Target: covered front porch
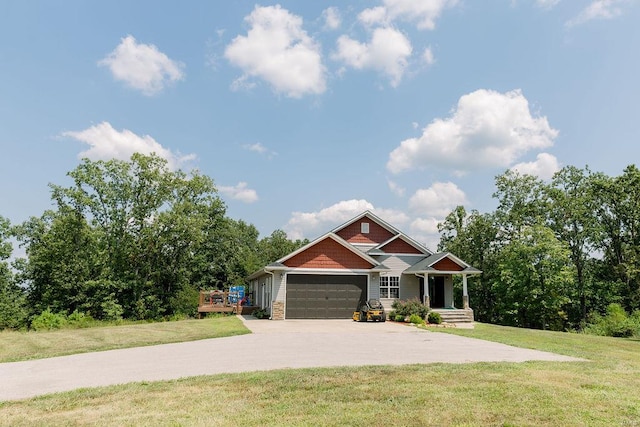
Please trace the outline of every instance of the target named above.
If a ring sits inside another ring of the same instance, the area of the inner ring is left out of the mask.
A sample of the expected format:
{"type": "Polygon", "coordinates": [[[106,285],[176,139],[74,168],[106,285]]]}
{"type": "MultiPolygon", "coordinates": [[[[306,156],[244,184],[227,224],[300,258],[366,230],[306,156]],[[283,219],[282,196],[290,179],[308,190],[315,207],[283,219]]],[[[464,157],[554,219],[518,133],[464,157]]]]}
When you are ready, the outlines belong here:
{"type": "Polygon", "coordinates": [[[473,322],[473,311],[469,305],[468,277],[478,275],[482,272],[449,253],[442,253],[433,255],[405,270],[403,274],[412,274],[418,277],[420,282],[419,292],[422,302],[432,310],[439,313],[446,323],[473,322]],[[457,276],[462,278],[462,296],[461,307],[456,306],[454,295],[454,279],[457,276]]]}

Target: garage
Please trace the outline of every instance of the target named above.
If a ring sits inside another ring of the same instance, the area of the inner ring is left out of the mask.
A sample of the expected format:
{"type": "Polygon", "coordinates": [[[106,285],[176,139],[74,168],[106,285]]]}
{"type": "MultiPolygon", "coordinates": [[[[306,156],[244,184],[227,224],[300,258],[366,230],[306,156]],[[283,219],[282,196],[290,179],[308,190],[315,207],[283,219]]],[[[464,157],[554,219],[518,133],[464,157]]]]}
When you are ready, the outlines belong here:
{"type": "Polygon", "coordinates": [[[287,279],[286,290],[286,318],[293,319],[334,319],[351,318],[352,314],[367,299],[367,275],[324,275],[302,274],[288,274],[287,279]]]}

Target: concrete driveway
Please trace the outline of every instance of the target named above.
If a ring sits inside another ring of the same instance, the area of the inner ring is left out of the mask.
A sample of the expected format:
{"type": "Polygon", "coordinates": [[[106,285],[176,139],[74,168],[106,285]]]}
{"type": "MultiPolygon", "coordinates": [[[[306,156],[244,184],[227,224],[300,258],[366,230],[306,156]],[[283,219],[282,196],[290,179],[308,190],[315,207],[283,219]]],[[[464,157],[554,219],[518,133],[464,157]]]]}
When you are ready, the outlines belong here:
{"type": "Polygon", "coordinates": [[[426,364],[430,363],[519,362],[534,360],[557,361],[579,361],[580,359],[447,334],[420,330],[414,327],[393,323],[360,323],[349,320],[302,320],[268,321],[244,317],[243,322],[254,332],[248,335],[74,355],[29,361],[0,364],[0,401],[14,400],[85,387],[97,387],[131,382],[166,380],[192,376],[292,368],[377,365],[426,364]]]}

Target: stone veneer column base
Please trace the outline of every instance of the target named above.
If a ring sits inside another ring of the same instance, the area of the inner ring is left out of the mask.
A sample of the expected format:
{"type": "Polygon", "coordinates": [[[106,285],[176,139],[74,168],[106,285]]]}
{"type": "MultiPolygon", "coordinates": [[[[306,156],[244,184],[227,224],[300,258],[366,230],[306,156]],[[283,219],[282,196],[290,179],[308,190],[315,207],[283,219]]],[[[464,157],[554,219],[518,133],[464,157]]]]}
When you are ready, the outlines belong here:
{"type": "Polygon", "coordinates": [[[273,302],[272,311],[272,320],[284,320],[285,316],[284,315],[284,302],[279,301],[275,301],[273,302]]]}

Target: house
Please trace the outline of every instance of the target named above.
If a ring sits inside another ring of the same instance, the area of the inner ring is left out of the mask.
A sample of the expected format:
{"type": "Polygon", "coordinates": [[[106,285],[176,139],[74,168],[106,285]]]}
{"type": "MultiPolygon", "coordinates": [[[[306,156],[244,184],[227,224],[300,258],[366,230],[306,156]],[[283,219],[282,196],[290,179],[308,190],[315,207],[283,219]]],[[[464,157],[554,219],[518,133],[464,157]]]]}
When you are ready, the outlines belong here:
{"type": "Polygon", "coordinates": [[[389,311],[394,300],[418,298],[433,309],[458,321],[473,321],[473,311],[469,306],[467,277],[482,273],[451,253],[434,253],[368,210],[299,249],[253,273],[248,278],[248,291],[254,304],[268,311],[273,320],[311,318],[321,319],[334,318],[351,318],[353,312],[367,299],[379,299],[389,311]],[[454,307],[453,276],[462,276],[462,308],[454,307]]]}

